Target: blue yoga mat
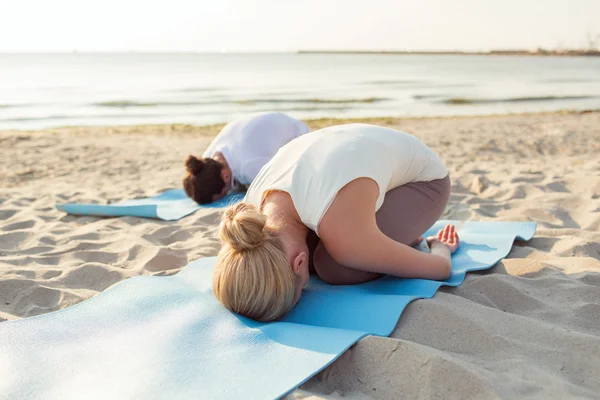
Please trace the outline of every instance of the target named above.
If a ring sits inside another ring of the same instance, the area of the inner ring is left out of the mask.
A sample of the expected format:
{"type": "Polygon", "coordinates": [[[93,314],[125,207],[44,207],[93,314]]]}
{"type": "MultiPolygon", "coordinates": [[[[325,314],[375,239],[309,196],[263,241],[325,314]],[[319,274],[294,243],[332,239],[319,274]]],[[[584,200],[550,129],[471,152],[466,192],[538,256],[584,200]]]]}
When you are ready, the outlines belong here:
{"type": "Polygon", "coordinates": [[[73,307],[48,314],[0,324],[0,396],[9,399],[173,399],[265,399],[281,397],[297,387],[331,363],[364,335],[390,335],[407,304],[415,299],[432,297],[441,285],[456,286],[462,282],[467,271],[489,268],[508,254],[515,238],[529,240],[535,232],[535,223],[501,222],[475,222],[440,221],[427,233],[433,233],[448,222],[457,225],[462,242],[454,257],[451,277],[445,282],[387,277],[357,286],[330,286],[313,277],[297,307],[280,322],[260,323],[230,313],[219,304],[211,292],[211,280],[215,257],[194,261],[176,275],[168,277],[135,277],[73,307]]]}
{"type": "Polygon", "coordinates": [[[67,213],[76,215],[117,217],[122,216],[133,216],[166,220],[177,220],[196,211],[201,208],[213,208],[224,207],[241,201],[244,197],[244,193],[238,193],[230,194],[215,202],[204,205],[199,205],[187,196],[183,189],[172,189],[164,192],[154,197],[141,199],[130,200],[119,203],[111,204],[82,204],[76,203],[56,204],[58,209],[67,213]]]}

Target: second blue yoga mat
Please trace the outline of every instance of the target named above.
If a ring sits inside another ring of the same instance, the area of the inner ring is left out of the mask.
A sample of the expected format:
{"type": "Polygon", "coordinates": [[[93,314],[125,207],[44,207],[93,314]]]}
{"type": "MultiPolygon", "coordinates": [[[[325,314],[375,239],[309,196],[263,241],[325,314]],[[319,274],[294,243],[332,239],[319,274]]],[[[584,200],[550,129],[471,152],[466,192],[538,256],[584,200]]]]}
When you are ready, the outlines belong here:
{"type": "Polygon", "coordinates": [[[244,197],[244,193],[237,193],[228,195],[216,202],[204,205],[199,205],[194,201],[188,197],[183,189],[172,189],[164,192],[154,197],[141,199],[129,200],[120,203],[110,204],[88,204],[74,203],[58,204],[56,208],[67,213],[76,215],[97,216],[113,217],[126,216],[133,216],[166,220],[177,220],[194,212],[201,208],[211,208],[224,207],[241,201],[244,197]]]}

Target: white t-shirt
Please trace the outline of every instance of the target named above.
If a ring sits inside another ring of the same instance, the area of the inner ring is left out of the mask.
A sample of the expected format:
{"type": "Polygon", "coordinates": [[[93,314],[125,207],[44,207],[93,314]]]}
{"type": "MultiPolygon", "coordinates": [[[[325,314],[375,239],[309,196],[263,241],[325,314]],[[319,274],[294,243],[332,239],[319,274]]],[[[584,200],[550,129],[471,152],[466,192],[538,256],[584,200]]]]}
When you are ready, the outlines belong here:
{"type": "Polygon", "coordinates": [[[222,153],[232,172],[232,180],[246,186],[252,182],[260,170],[277,152],[281,147],[296,138],[310,131],[306,124],[285,114],[276,112],[265,112],[250,115],[230,122],[224,127],[203,154],[203,158],[212,158],[218,151],[222,153]]]}
{"type": "Polygon", "coordinates": [[[375,212],[379,209],[383,203],[386,192],[410,182],[429,181],[445,178],[448,174],[447,168],[436,154],[422,142],[412,135],[388,128],[364,124],[349,124],[329,127],[307,134],[285,145],[260,172],[249,188],[244,201],[260,208],[264,192],[271,190],[285,191],[289,194],[303,223],[318,234],[318,225],[340,189],[353,180],[363,177],[372,178],[380,186],[375,212]]]}

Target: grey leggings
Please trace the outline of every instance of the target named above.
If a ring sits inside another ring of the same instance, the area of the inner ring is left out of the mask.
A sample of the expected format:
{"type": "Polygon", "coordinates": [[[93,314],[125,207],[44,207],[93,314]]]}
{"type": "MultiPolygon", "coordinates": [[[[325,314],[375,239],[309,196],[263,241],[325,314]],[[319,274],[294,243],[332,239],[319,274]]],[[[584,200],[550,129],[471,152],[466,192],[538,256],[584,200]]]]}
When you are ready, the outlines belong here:
{"type": "MultiPolygon", "coordinates": [[[[396,241],[407,245],[411,244],[437,221],[442,214],[448,201],[451,190],[451,182],[448,175],[444,178],[427,182],[414,182],[396,188],[386,193],[383,204],[376,214],[377,225],[384,234],[396,241]]],[[[356,270],[339,264],[330,256],[325,247],[313,233],[308,239],[309,248],[314,251],[312,260],[317,273],[326,281],[332,284],[353,284],[365,282],[379,277],[379,274],[356,270]]]]}

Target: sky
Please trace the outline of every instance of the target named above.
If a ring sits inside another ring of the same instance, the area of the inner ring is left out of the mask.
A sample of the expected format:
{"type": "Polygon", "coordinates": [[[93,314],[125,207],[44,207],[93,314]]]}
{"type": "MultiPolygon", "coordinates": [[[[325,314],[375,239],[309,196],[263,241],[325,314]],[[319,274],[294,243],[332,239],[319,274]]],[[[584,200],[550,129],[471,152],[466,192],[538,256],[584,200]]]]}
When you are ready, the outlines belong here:
{"type": "Polygon", "coordinates": [[[571,48],[585,48],[588,44],[587,36],[597,37],[600,44],[600,0],[274,0],[0,0],[0,52],[129,52],[213,52],[294,51],[304,49],[327,50],[448,50],[481,51],[496,49],[571,48]]]}

